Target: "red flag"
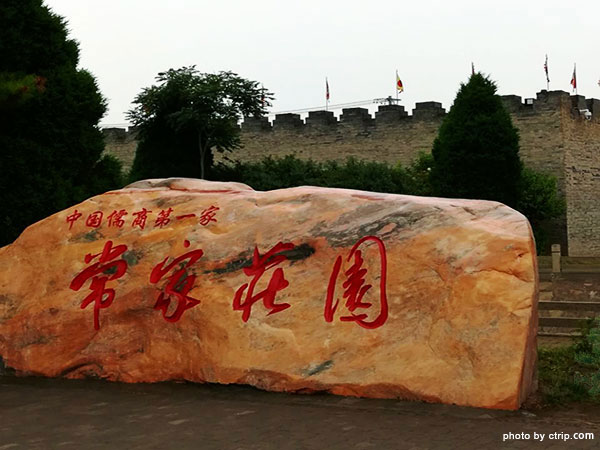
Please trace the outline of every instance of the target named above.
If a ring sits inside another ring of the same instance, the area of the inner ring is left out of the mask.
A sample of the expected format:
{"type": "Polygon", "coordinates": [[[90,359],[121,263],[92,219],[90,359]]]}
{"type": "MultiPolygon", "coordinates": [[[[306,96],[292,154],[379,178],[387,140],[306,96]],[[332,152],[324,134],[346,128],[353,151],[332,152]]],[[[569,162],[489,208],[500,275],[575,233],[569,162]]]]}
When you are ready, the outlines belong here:
{"type": "Polygon", "coordinates": [[[549,83],[550,79],[549,81],[548,66],[548,58],[546,54],[546,57],[544,65],[544,69],[546,76],[547,82],[549,83]]]}
{"type": "Polygon", "coordinates": [[[570,84],[572,85],[573,90],[575,90],[577,89],[576,72],[576,65],[574,65],[574,69],[572,77],[570,84]]]}
{"type": "Polygon", "coordinates": [[[328,81],[326,77],[326,100],[328,101],[330,98],[330,94],[328,82],[328,81]]]}

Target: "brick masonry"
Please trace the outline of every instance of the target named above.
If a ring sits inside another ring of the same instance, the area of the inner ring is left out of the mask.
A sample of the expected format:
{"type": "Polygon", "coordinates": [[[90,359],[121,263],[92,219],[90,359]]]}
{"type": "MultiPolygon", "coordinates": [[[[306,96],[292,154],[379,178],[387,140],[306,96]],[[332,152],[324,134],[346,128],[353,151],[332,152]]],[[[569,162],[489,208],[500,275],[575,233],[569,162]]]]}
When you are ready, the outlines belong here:
{"type": "MultiPolygon", "coordinates": [[[[527,166],[557,176],[560,193],[567,201],[566,216],[553,222],[551,241],[562,245],[563,253],[572,256],[600,256],[600,101],[579,96],[570,96],[566,91],[543,91],[534,98],[522,100],[518,95],[501,96],[520,134],[521,158],[527,166]]],[[[351,156],[363,159],[408,165],[420,152],[430,152],[434,139],[446,112],[438,102],[418,102],[410,115],[399,105],[381,105],[373,118],[365,108],[345,108],[338,120],[331,111],[311,111],[305,121],[296,114],[278,114],[272,123],[266,118],[247,118],[241,125],[243,148],[227,156],[243,161],[257,160],[269,155],[275,156],[294,155],[299,158],[323,161],[332,159],[342,161],[351,156]]],[[[136,145],[135,133],[117,129],[105,129],[106,151],[118,157],[127,169],[132,165],[136,145]]]]}

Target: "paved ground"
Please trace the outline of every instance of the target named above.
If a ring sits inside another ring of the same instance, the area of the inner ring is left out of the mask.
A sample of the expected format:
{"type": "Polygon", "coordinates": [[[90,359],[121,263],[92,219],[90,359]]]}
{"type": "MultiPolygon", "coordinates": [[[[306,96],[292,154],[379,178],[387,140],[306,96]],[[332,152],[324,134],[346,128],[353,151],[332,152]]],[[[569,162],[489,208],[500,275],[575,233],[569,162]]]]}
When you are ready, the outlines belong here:
{"type": "Polygon", "coordinates": [[[461,449],[562,448],[583,449],[600,447],[600,408],[582,408],[559,411],[506,412],[390,400],[355,399],[324,395],[291,395],[262,392],[249,387],[183,384],[129,385],[96,381],[77,381],[6,377],[0,379],[0,449],[227,449],[238,450],[265,449],[461,449]],[[594,440],[549,440],[549,433],[591,433],[595,434],[594,440]],[[503,434],[530,433],[530,439],[503,441],[503,434]],[[535,441],[533,432],[546,434],[543,442],[535,441]]]}

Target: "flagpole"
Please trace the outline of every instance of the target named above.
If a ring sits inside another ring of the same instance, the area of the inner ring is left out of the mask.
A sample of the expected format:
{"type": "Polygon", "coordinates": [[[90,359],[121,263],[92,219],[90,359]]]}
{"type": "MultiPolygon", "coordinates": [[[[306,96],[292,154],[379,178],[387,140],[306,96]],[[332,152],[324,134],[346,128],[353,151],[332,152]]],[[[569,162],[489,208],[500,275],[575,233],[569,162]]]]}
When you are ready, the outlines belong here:
{"type": "Polygon", "coordinates": [[[578,94],[577,82],[576,77],[576,63],[574,63],[574,69],[575,85],[575,90],[577,96],[578,94]]]}
{"type": "Polygon", "coordinates": [[[548,57],[546,53],[545,66],[545,70],[547,81],[547,91],[549,91],[549,84],[548,67],[548,57]]]}
{"type": "Polygon", "coordinates": [[[329,92],[328,79],[326,76],[326,111],[328,111],[329,97],[329,92]]]}
{"type": "Polygon", "coordinates": [[[395,90],[396,92],[396,104],[398,104],[398,72],[396,68],[395,90]]]}

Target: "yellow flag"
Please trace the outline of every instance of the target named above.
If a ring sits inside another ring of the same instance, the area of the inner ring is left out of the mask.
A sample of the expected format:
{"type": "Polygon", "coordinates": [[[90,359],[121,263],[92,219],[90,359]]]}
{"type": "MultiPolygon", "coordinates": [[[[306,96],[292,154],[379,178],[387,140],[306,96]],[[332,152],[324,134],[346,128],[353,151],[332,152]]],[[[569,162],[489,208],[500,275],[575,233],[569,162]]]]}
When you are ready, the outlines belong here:
{"type": "Polygon", "coordinates": [[[398,75],[398,72],[396,72],[396,87],[398,92],[403,92],[404,90],[402,82],[398,75]]]}

